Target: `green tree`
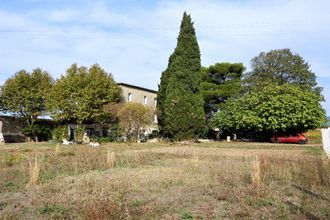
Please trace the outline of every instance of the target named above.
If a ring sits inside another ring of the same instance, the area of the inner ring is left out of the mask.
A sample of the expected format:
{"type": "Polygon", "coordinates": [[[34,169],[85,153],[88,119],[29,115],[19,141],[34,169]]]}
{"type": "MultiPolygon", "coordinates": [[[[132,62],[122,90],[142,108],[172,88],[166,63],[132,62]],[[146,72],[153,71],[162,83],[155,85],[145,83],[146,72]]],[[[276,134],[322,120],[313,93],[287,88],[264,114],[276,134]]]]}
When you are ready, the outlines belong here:
{"type": "Polygon", "coordinates": [[[199,72],[201,67],[200,52],[194,28],[190,16],[184,13],[179,33],[177,45],[173,53],[170,57],[168,67],[162,74],[158,95],[159,126],[161,134],[170,138],[181,139],[188,139],[196,137],[204,128],[204,111],[203,107],[204,103],[200,87],[201,77],[199,72]]]}
{"type": "Polygon", "coordinates": [[[12,113],[20,117],[22,117],[29,126],[34,124],[39,116],[45,115],[46,111],[45,100],[47,95],[51,89],[54,81],[50,75],[46,71],[42,71],[40,68],[36,68],[30,73],[24,70],[21,70],[12,77],[6,80],[6,81],[2,88],[1,103],[2,110],[6,112],[12,113]]]}
{"type": "Polygon", "coordinates": [[[310,65],[298,54],[294,54],[288,49],[280,49],[278,50],[272,50],[266,53],[262,52],[251,60],[252,71],[248,73],[244,76],[245,80],[245,83],[248,88],[252,88],[259,85],[263,86],[264,83],[270,82],[274,84],[282,85],[287,83],[298,86],[304,89],[311,89],[317,93],[317,94],[321,95],[321,87],[317,87],[316,77],[310,68],[310,65]]]}
{"type": "Polygon", "coordinates": [[[152,109],[145,106],[139,103],[127,102],[129,103],[121,104],[119,107],[117,111],[117,116],[119,120],[119,124],[123,131],[125,131],[125,134],[129,139],[138,140],[140,139],[140,135],[146,130],[146,127],[152,124],[154,111],[152,109]]]}
{"type": "Polygon", "coordinates": [[[239,99],[233,100],[229,100],[222,110],[216,114],[213,120],[213,126],[219,128],[226,133],[237,133],[241,135],[254,135],[259,137],[268,137],[277,133],[282,134],[287,134],[306,131],[310,129],[314,129],[319,127],[325,122],[325,110],[320,106],[321,97],[311,90],[307,90],[290,84],[278,85],[267,84],[263,89],[257,88],[250,93],[239,99]]]}
{"type": "Polygon", "coordinates": [[[245,68],[242,63],[217,63],[206,68],[204,66],[201,70],[202,80],[201,86],[205,104],[204,103],[204,108],[207,118],[210,119],[219,109],[221,104],[226,102],[230,97],[237,98],[241,93],[241,78],[245,68]]]}
{"type": "Polygon", "coordinates": [[[97,64],[91,66],[89,69],[83,66],[79,67],[75,63],[66,71],[66,75],[62,75],[56,82],[48,97],[47,105],[54,119],[60,122],[72,122],[81,125],[88,122],[106,122],[109,114],[104,111],[103,107],[110,103],[115,103],[121,101],[121,91],[115,82],[111,74],[108,73],[97,64]]]}

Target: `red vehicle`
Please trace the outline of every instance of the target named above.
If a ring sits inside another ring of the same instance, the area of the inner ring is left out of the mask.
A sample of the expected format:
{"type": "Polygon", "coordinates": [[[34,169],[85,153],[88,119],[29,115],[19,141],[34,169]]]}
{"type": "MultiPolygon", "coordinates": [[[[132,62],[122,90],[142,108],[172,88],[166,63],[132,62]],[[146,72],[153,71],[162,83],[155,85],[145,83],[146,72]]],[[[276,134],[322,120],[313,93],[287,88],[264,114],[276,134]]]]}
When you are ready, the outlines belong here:
{"type": "Polygon", "coordinates": [[[271,141],[274,143],[290,143],[303,144],[307,143],[308,139],[307,137],[306,137],[302,134],[293,134],[295,135],[281,136],[276,136],[271,138],[271,141]]]}

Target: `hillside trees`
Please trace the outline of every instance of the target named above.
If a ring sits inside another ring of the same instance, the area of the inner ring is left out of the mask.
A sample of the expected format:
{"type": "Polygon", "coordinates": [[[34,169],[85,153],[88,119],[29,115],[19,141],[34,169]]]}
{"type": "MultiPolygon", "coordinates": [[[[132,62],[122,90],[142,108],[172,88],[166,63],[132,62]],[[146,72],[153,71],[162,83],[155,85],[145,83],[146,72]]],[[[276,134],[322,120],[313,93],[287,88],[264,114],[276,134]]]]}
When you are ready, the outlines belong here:
{"type": "Polygon", "coordinates": [[[83,66],[79,67],[74,63],[70,68],[67,69],[66,74],[60,77],[51,91],[48,97],[47,105],[54,119],[60,122],[66,123],[71,122],[80,125],[89,122],[104,122],[109,119],[107,113],[102,109],[106,104],[119,102],[121,99],[121,91],[113,79],[112,75],[108,73],[97,64],[92,65],[89,69],[83,66]]]}
{"type": "Polygon", "coordinates": [[[36,68],[30,73],[24,70],[21,70],[15,74],[15,75],[8,79],[6,81],[2,88],[1,105],[2,111],[12,113],[18,116],[23,118],[27,125],[29,126],[33,125],[36,121],[38,117],[44,115],[46,112],[46,97],[53,85],[54,81],[50,74],[40,68],[36,68]]]}
{"type": "Polygon", "coordinates": [[[159,128],[161,133],[166,137],[178,139],[188,139],[196,137],[204,127],[204,112],[203,105],[204,103],[200,87],[201,77],[199,72],[201,67],[200,52],[194,28],[190,16],[184,13],[181,25],[176,48],[171,56],[166,70],[162,73],[161,80],[159,87],[157,107],[159,112],[159,128]]]}

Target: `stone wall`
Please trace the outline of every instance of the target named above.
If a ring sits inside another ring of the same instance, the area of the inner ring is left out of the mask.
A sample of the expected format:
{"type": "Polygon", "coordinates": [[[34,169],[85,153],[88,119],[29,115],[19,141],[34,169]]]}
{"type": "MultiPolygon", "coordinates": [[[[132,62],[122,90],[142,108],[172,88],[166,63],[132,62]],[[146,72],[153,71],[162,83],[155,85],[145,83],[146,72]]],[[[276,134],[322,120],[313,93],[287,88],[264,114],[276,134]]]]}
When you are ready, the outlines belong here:
{"type": "Polygon", "coordinates": [[[329,159],[330,159],[330,128],[325,128],[321,129],[322,136],[322,140],[323,148],[326,153],[327,154],[329,159]]]}
{"type": "Polygon", "coordinates": [[[117,85],[119,85],[123,92],[124,101],[127,102],[131,101],[134,102],[147,105],[147,106],[155,108],[156,106],[156,102],[157,92],[152,90],[139,87],[127,84],[120,83],[117,85]],[[131,94],[131,100],[129,100],[129,94],[131,94]]]}
{"type": "Polygon", "coordinates": [[[22,142],[26,141],[26,137],[22,134],[21,130],[25,127],[25,124],[21,119],[13,117],[7,116],[0,116],[0,138],[3,137],[4,141],[4,142],[8,143],[17,142],[22,142]]]}

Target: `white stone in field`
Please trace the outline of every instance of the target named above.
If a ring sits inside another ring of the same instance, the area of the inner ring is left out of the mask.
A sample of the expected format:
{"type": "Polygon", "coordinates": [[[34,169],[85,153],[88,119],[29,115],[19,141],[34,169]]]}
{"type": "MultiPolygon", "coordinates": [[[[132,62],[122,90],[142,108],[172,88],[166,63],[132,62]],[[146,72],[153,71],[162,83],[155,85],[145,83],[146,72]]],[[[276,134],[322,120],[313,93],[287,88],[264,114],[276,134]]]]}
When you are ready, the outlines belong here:
{"type": "Polygon", "coordinates": [[[156,143],[160,141],[156,138],[151,139],[147,140],[148,143],[156,143]]]}
{"type": "Polygon", "coordinates": [[[63,139],[62,142],[63,145],[72,145],[73,143],[74,142],[70,141],[63,139]]]}
{"type": "Polygon", "coordinates": [[[97,142],[90,142],[90,146],[93,147],[97,147],[101,145],[97,142]]]}
{"type": "Polygon", "coordinates": [[[1,143],[5,143],[5,142],[2,131],[3,123],[4,122],[0,121],[0,145],[1,143]]]}
{"type": "Polygon", "coordinates": [[[326,153],[328,156],[329,159],[330,157],[330,129],[328,128],[324,129],[321,129],[322,137],[323,148],[326,153]]]}
{"type": "Polygon", "coordinates": [[[0,144],[5,143],[5,141],[2,133],[0,131],[0,144]]]}

